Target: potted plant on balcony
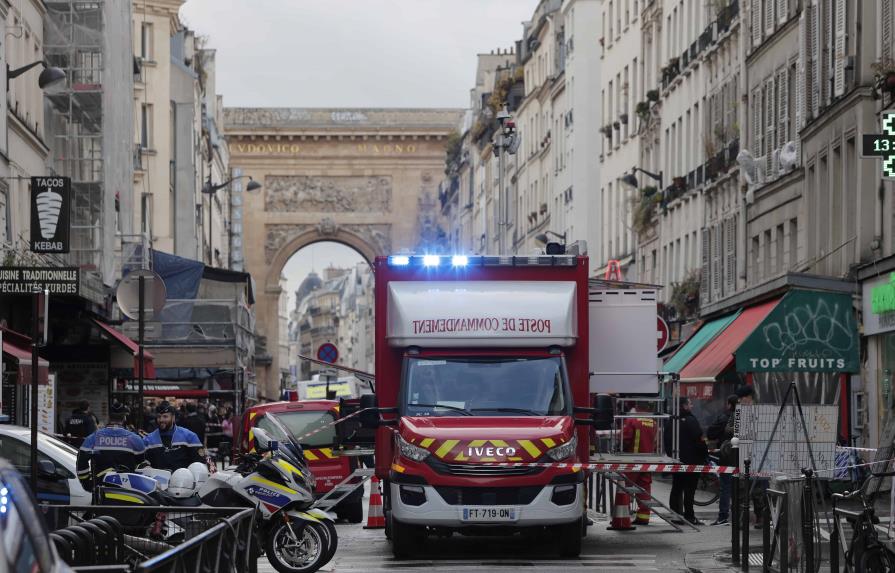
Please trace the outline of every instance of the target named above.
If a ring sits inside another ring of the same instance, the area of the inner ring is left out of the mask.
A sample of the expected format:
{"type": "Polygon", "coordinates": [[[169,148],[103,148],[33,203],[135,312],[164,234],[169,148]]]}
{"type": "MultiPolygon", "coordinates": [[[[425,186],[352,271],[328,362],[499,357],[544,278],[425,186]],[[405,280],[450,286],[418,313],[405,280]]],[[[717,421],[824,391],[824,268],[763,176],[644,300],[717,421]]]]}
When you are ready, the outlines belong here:
{"type": "Polygon", "coordinates": [[[616,130],[620,130],[621,125],[619,121],[615,121],[614,123],[613,121],[612,127],[616,130]]]}
{"type": "Polygon", "coordinates": [[[636,104],[635,111],[642,121],[647,121],[650,116],[650,103],[647,101],[643,101],[636,104]]]}
{"type": "Polygon", "coordinates": [[[655,102],[659,101],[660,93],[658,89],[652,89],[648,91],[647,90],[646,96],[648,101],[655,102]]]}
{"type": "Polygon", "coordinates": [[[871,64],[871,68],[877,76],[877,86],[891,94],[895,93],[895,60],[888,58],[883,58],[878,61],[871,64]]]}
{"type": "Polygon", "coordinates": [[[623,125],[627,125],[628,123],[629,117],[627,113],[622,113],[619,118],[619,120],[623,125]]]}
{"type": "Polygon", "coordinates": [[[600,128],[601,133],[606,137],[608,138],[612,136],[612,126],[608,124],[600,128]]]}
{"type": "Polygon", "coordinates": [[[699,306],[700,276],[700,270],[694,269],[680,282],[673,283],[669,302],[675,309],[679,317],[685,318],[695,316],[699,306]]]}

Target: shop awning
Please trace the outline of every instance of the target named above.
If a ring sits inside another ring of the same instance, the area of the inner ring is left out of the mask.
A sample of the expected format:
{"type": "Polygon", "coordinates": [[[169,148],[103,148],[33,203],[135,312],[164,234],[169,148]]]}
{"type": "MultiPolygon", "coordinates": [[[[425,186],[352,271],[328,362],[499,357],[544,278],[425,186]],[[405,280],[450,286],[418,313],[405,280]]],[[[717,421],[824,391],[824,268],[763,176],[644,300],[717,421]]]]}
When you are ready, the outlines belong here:
{"type": "Polygon", "coordinates": [[[710,381],[714,379],[734,364],[734,354],[743,342],[768,315],[781,299],[774,300],[743,310],[735,319],[694,357],[680,372],[681,381],[710,381]]]}
{"type": "MultiPolygon", "coordinates": [[[[2,353],[17,363],[17,382],[21,384],[30,384],[31,380],[32,356],[30,348],[22,345],[22,341],[16,341],[12,340],[13,337],[4,332],[2,336],[2,353]]],[[[39,359],[38,366],[38,384],[48,384],[49,363],[43,359],[39,359]]]]}
{"type": "MultiPolygon", "coordinates": [[[[108,324],[98,319],[92,319],[96,324],[107,337],[133,356],[133,368],[134,378],[138,378],[139,368],[139,345],[120,331],[108,324]]],[[[143,372],[144,378],[153,379],[156,377],[153,355],[144,348],[144,367],[143,372]]]]}
{"type": "Polygon", "coordinates": [[[686,366],[697,353],[714,340],[716,336],[730,325],[739,315],[739,311],[730,315],[710,321],[706,323],[694,333],[690,337],[678,351],[664,364],[664,372],[678,373],[686,366]]]}
{"type": "Polygon", "coordinates": [[[788,292],[763,320],[735,350],[737,372],[772,372],[855,373],[860,372],[859,348],[860,340],[851,293],[795,289],[788,292]]]}

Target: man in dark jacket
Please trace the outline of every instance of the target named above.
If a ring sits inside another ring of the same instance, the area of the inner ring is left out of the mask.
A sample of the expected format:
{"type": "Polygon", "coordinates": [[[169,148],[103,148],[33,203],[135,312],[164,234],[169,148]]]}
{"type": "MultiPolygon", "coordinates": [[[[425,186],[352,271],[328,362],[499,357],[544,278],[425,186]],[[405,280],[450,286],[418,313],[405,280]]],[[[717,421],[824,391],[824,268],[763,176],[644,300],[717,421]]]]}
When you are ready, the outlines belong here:
{"type": "Polygon", "coordinates": [[[144,438],[146,449],[145,459],[155,468],[173,471],[180,468],[187,468],[191,463],[198,462],[205,463],[205,453],[204,446],[195,433],[182,426],[178,426],[174,423],[175,418],[174,409],[167,401],[163,401],[156,408],[156,412],[158,428],[144,438]]]}
{"type": "MultiPolygon", "coordinates": [[[[715,441],[716,448],[720,449],[723,445],[725,451],[729,451],[729,444],[725,445],[733,436],[732,429],[729,425],[730,418],[734,415],[739,398],[735,393],[727,397],[724,411],[712,422],[707,431],[707,439],[715,441]]],[[[725,525],[729,523],[729,515],[731,496],[731,489],[733,476],[729,474],[720,474],[719,512],[716,521],[711,525],[725,525]]],[[[719,466],[736,465],[736,459],[729,456],[721,455],[719,449],[719,466]]]]}
{"type": "Polygon", "coordinates": [[[135,471],[138,465],[143,462],[146,449],[142,438],[126,429],[125,425],[128,409],[116,401],[109,409],[109,424],[86,438],[79,450],[76,462],[78,478],[85,489],[91,492],[95,481],[101,481],[105,473],[112,471],[135,471]]]}
{"type": "Polygon", "coordinates": [[[197,406],[192,403],[187,403],[186,408],[187,414],[180,425],[184,428],[188,429],[198,436],[200,442],[205,443],[206,431],[206,424],[205,420],[197,410],[197,406]]]}
{"type": "MultiPolygon", "coordinates": [[[[707,455],[707,448],[702,429],[697,419],[692,413],[690,400],[686,398],[680,398],[679,407],[679,421],[678,425],[679,435],[679,459],[682,464],[692,464],[701,465],[705,463],[707,455]]],[[[693,525],[699,525],[703,524],[695,517],[694,504],[695,493],[698,485],[698,474],[677,472],[673,474],[672,486],[669,505],[671,509],[693,525]]],[[[671,431],[667,431],[666,446],[671,436],[671,431]]]]}
{"type": "Polygon", "coordinates": [[[90,403],[86,400],[81,400],[69,419],[68,420],[65,427],[65,433],[75,438],[79,438],[81,442],[87,437],[97,431],[97,427],[94,417],[90,411],[90,403]]]}

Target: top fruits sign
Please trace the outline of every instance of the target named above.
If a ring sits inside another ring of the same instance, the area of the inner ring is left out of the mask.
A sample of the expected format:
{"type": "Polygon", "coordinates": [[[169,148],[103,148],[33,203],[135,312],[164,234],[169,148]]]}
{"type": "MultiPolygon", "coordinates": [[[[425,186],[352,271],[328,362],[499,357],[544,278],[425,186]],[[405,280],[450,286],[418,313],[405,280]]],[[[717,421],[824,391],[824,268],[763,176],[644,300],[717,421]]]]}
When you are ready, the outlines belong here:
{"type": "Polygon", "coordinates": [[[31,218],[30,251],[38,253],[68,253],[70,248],[70,219],[71,201],[70,178],[64,177],[31,177],[31,218]]]}

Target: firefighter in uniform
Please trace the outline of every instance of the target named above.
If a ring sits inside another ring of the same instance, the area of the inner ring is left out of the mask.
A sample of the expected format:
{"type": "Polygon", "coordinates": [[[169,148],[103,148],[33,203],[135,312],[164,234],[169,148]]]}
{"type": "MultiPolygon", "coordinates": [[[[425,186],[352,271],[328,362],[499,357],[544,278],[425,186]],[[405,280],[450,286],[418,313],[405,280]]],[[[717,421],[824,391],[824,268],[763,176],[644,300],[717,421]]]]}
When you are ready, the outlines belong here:
{"type": "Polygon", "coordinates": [[[78,453],[76,467],[79,480],[87,491],[92,491],[94,480],[101,477],[109,471],[135,471],[138,465],[144,461],[145,447],[143,440],[140,436],[127,430],[124,425],[129,410],[123,405],[116,402],[110,409],[109,416],[110,420],[108,425],[86,437],[78,453]]]}
{"type": "Polygon", "coordinates": [[[174,471],[181,468],[188,468],[190,464],[196,462],[206,464],[204,447],[196,434],[186,428],[175,424],[175,410],[167,401],[163,401],[156,408],[156,419],[158,428],[144,438],[146,450],[146,459],[153,468],[174,471]]]}
{"type": "MultiPolygon", "coordinates": [[[[623,443],[623,452],[628,453],[640,453],[650,455],[656,455],[657,421],[653,418],[632,418],[624,418],[622,435],[623,443]]],[[[638,505],[634,525],[649,525],[650,511],[646,504],[651,498],[651,488],[652,478],[650,472],[630,472],[625,474],[628,480],[644,491],[636,494],[638,505]]],[[[643,413],[648,413],[647,409],[641,402],[635,402],[630,414],[643,413]]]]}

